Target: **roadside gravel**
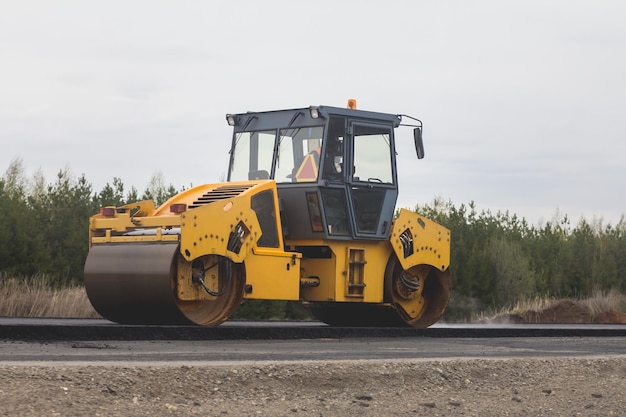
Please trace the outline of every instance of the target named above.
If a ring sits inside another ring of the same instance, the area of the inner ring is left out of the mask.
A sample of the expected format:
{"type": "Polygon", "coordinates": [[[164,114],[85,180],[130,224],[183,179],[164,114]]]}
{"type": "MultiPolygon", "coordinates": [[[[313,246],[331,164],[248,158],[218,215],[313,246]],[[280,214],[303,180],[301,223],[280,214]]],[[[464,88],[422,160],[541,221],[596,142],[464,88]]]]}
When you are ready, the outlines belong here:
{"type": "Polygon", "coordinates": [[[0,363],[0,416],[256,416],[524,416],[626,416],[626,356],[605,358],[587,358],[419,361],[352,361],[238,364],[214,366],[208,364],[143,366],[88,366],[65,364],[61,366],[8,365],[0,363]]]}

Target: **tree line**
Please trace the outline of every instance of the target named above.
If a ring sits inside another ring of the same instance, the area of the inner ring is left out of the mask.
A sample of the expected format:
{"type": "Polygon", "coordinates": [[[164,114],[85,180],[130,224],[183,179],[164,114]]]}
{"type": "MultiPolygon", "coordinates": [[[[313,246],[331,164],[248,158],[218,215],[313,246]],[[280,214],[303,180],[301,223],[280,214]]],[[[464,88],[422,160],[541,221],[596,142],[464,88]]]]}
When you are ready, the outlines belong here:
{"type": "Polygon", "coordinates": [[[59,287],[82,284],[83,269],[88,250],[88,233],[89,217],[97,212],[101,207],[113,205],[118,206],[144,199],[154,199],[159,205],[178,192],[172,185],[165,186],[162,173],[154,173],[145,191],[140,195],[133,186],[127,192],[121,179],[115,178],[99,191],[95,191],[84,175],[75,178],[68,168],[59,171],[53,182],[47,184],[40,170],[30,178],[26,177],[21,159],[14,159],[0,180],[0,277],[26,277],[36,275],[45,275],[51,285],[59,287]]]}
{"type": "MultiPolygon", "coordinates": [[[[616,225],[582,219],[574,225],[565,214],[541,225],[531,225],[526,220],[508,212],[478,211],[474,203],[457,205],[436,198],[432,203],[416,206],[417,212],[442,224],[451,230],[451,259],[453,283],[453,297],[446,319],[458,319],[480,311],[493,310],[512,305],[520,299],[549,296],[560,297],[587,297],[599,291],[615,290],[626,293],[626,222],[623,217],[616,225]]],[[[40,172],[26,179],[21,159],[15,159],[0,179],[0,277],[26,277],[43,273],[54,287],[82,284],[84,263],[88,249],[88,221],[101,207],[111,205],[118,206],[144,199],[153,199],[160,204],[179,191],[172,184],[166,185],[161,173],[154,174],[146,190],[141,194],[133,187],[127,190],[121,179],[116,178],[96,192],[84,175],[75,178],[68,169],[60,170],[53,182],[47,183],[40,172]]]]}
{"type": "Polygon", "coordinates": [[[453,281],[452,301],[445,318],[452,319],[467,317],[472,313],[497,310],[514,306],[517,301],[548,297],[559,298],[584,298],[611,291],[626,292],[626,221],[623,216],[617,224],[604,224],[600,218],[590,222],[582,217],[574,226],[567,215],[556,215],[553,220],[540,225],[531,225],[526,220],[508,212],[478,211],[474,202],[456,207],[452,202],[436,199],[433,203],[417,206],[416,211],[448,227],[451,231],[451,269],[453,281]]]}

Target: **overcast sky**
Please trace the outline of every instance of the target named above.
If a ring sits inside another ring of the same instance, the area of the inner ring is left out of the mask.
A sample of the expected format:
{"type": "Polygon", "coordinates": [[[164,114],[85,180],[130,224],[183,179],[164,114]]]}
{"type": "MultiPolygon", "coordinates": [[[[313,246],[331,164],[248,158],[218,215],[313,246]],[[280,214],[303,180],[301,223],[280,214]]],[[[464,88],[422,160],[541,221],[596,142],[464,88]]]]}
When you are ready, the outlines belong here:
{"type": "Polygon", "coordinates": [[[29,176],[40,168],[49,183],[66,165],[76,177],[84,173],[97,192],[115,177],[142,192],[153,174],[159,171],[177,188],[222,180],[226,174],[231,133],[223,116],[227,113],[325,105],[345,106],[348,98],[356,98],[360,109],[412,115],[424,120],[425,160],[415,160],[410,129],[398,132],[400,206],[411,207],[440,197],[457,205],[474,201],[479,209],[508,210],[537,224],[566,213],[576,223],[582,217],[616,223],[626,211],[626,4],[622,1],[266,1],[0,1],[0,176],[15,158],[21,158],[29,176]]]}

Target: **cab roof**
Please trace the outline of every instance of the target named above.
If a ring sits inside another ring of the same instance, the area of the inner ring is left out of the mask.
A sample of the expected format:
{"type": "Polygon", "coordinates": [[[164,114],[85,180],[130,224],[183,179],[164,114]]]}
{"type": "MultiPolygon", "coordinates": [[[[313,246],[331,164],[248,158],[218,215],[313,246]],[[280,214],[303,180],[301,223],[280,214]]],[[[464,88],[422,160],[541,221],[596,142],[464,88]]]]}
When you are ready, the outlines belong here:
{"type": "Polygon", "coordinates": [[[325,125],[331,115],[348,117],[365,121],[389,123],[396,127],[400,124],[402,117],[396,114],[374,112],[361,110],[320,105],[294,109],[276,110],[257,112],[249,111],[245,113],[231,114],[226,115],[227,119],[231,118],[234,124],[234,131],[260,130],[293,127],[312,126],[318,126],[325,125]]]}

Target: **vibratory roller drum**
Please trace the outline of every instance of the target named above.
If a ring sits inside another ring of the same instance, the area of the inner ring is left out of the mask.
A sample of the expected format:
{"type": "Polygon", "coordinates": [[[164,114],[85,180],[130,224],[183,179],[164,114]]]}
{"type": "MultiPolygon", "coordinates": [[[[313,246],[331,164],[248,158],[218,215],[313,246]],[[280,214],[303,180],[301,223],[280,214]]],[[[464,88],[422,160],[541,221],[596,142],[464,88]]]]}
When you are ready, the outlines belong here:
{"type": "Polygon", "coordinates": [[[189,263],[179,253],[177,243],[126,243],[122,244],[98,244],[91,248],[85,266],[85,285],[88,297],[98,313],[109,320],[126,324],[182,324],[217,325],[228,319],[242,301],[244,280],[242,266],[218,256],[206,256],[189,263]]]}

